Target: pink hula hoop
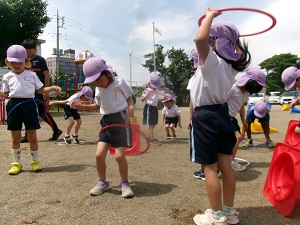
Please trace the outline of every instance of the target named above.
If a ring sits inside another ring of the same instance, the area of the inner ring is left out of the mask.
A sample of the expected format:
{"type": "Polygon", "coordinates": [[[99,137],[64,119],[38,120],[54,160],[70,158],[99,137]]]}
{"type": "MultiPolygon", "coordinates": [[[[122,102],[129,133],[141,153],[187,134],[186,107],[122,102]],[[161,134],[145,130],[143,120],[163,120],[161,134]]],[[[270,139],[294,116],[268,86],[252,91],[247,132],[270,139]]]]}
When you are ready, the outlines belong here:
{"type": "MultiPolygon", "coordinates": [[[[249,34],[243,34],[239,36],[241,37],[252,36],[266,32],[273,28],[276,24],[276,20],[274,16],[264,11],[256,9],[250,8],[224,8],[216,10],[221,12],[230,11],[248,11],[257,12],[265,15],[271,18],[272,22],[271,26],[264,30],[257,32],[249,34]]],[[[206,16],[205,14],[199,18],[198,23],[199,27],[201,25],[202,21],[206,16]]]]}

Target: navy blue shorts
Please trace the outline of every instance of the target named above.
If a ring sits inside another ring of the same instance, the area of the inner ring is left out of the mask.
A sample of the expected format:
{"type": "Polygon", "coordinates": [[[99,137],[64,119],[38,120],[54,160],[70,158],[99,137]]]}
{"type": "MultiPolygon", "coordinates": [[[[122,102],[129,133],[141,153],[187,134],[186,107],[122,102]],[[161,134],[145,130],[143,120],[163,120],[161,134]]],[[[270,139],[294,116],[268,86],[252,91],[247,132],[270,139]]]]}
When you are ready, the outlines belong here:
{"type": "Polygon", "coordinates": [[[176,128],[178,123],[178,116],[174,117],[165,117],[165,124],[171,125],[169,124],[174,124],[175,129],[176,128]]]}
{"type": "Polygon", "coordinates": [[[158,108],[154,106],[151,106],[146,104],[144,107],[143,116],[143,125],[154,125],[158,124],[158,108]]]}
{"type": "MultiPolygon", "coordinates": [[[[110,128],[100,134],[99,141],[99,142],[103,142],[111,144],[112,147],[131,147],[132,145],[132,133],[130,128],[121,128],[117,127],[119,128],[110,128]]],[[[102,128],[108,125],[115,124],[125,124],[129,125],[126,120],[125,117],[125,111],[124,111],[116,113],[103,116],[100,122],[100,124],[102,128]]]]}
{"type": "Polygon", "coordinates": [[[254,110],[251,110],[249,106],[246,114],[246,120],[248,121],[255,122],[253,121],[257,118],[259,122],[266,122],[270,121],[270,116],[268,112],[265,116],[266,117],[260,118],[256,117],[254,113],[254,110]]]}
{"type": "Polygon", "coordinates": [[[79,112],[78,114],[78,110],[70,107],[68,104],[65,104],[64,107],[64,117],[66,121],[69,117],[73,117],[74,120],[77,120],[81,118],[79,112]]]}
{"type": "Polygon", "coordinates": [[[29,101],[22,104],[25,101],[30,99],[26,98],[28,99],[22,98],[13,98],[8,101],[6,108],[6,111],[8,116],[7,121],[7,130],[22,130],[22,126],[23,122],[26,130],[35,130],[40,128],[40,124],[37,105],[35,101],[29,101]],[[13,108],[17,105],[19,105],[15,108],[13,108]]]}
{"type": "Polygon", "coordinates": [[[241,130],[239,124],[238,125],[238,121],[235,117],[231,117],[231,120],[232,124],[235,129],[235,131],[238,131],[241,135],[241,130]]]}
{"type": "Polygon", "coordinates": [[[193,115],[192,120],[190,132],[190,160],[193,162],[206,165],[215,164],[218,160],[218,153],[226,154],[227,155],[231,155],[234,147],[236,143],[236,138],[234,132],[234,128],[232,124],[230,116],[229,116],[227,103],[222,104],[211,105],[196,107],[193,115]]]}

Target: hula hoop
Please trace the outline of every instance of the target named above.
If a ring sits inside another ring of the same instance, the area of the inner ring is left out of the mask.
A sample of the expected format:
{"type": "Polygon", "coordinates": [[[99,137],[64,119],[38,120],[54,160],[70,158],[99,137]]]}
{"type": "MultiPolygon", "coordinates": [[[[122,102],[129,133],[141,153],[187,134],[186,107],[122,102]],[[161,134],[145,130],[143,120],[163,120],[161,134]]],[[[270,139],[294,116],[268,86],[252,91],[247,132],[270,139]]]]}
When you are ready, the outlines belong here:
{"type": "Polygon", "coordinates": [[[149,139],[145,133],[134,127],[130,125],[120,124],[110,124],[112,125],[108,125],[104,127],[100,130],[99,136],[100,138],[100,134],[107,130],[107,129],[114,128],[128,128],[134,131],[139,133],[142,137],[143,136],[147,144],[144,150],[141,151],[140,154],[143,154],[147,152],[147,151],[150,147],[150,143],[149,139]]]}
{"type": "Polygon", "coordinates": [[[71,146],[78,145],[83,145],[84,143],[84,141],[79,141],[79,143],[77,143],[74,141],[73,140],[71,144],[69,144],[65,142],[59,142],[59,145],[62,146],[66,146],[73,145],[71,146]]]}
{"type": "MultiPolygon", "coordinates": [[[[272,22],[271,26],[264,30],[257,32],[249,34],[243,34],[239,36],[241,37],[252,36],[266,32],[273,28],[276,24],[276,20],[274,16],[264,11],[256,9],[250,8],[224,8],[216,10],[221,12],[230,11],[246,11],[257,12],[265,15],[271,18],[272,22]]],[[[199,18],[198,23],[199,27],[201,25],[202,21],[206,16],[205,14],[199,18]]]]}
{"type": "Polygon", "coordinates": [[[44,113],[42,117],[44,119],[46,116],[46,105],[44,101],[37,99],[30,99],[23,101],[14,106],[9,112],[7,116],[7,120],[8,119],[12,112],[19,106],[28,102],[34,101],[37,102],[42,103],[44,107],[45,108],[44,113]]]}
{"type": "Polygon", "coordinates": [[[243,164],[243,166],[247,166],[246,167],[250,165],[251,163],[248,161],[244,159],[239,158],[235,158],[235,160],[239,161],[237,162],[243,162],[247,164],[243,164]]]}

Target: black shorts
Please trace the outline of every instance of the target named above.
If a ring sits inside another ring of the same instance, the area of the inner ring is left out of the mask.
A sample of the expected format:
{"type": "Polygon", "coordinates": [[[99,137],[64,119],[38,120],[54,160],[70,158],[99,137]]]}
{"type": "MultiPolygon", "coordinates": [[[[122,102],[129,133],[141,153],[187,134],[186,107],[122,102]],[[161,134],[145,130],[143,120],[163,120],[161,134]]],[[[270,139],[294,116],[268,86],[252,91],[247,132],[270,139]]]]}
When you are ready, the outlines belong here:
{"type": "Polygon", "coordinates": [[[64,107],[64,117],[66,121],[69,117],[73,117],[74,120],[77,120],[81,118],[79,112],[78,114],[78,110],[70,107],[69,105],[65,104],[64,107]]]}
{"type": "Polygon", "coordinates": [[[241,135],[241,130],[239,124],[238,125],[238,121],[235,117],[231,117],[231,121],[233,126],[235,130],[236,131],[238,131],[241,135]]]}
{"type": "MultiPolygon", "coordinates": [[[[121,128],[117,127],[119,128],[110,128],[100,134],[99,141],[99,142],[103,142],[111,144],[111,146],[116,148],[119,147],[131,147],[132,145],[132,133],[130,128],[121,128]]],[[[125,111],[124,111],[116,113],[103,116],[100,122],[100,124],[102,128],[108,125],[115,124],[126,124],[128,125],[125,119],[125,111]]]]}
{"type": "Polygon", "coordinates": [[[227,103],[222,104],[212,105],[203,106],[195,108],[195,111],[193,115],[192,120],[190,132],[190,160],[193,162],[202,164],[207,165],[216,163],[218,160],[218,153],[226,154],[231,156],[233,148],[236,143],[236,138],[234,133],[234,129],[228,112],[228,108],[227,103]]]}
{"type": "Polygon", "coordinates": [[[158,124],[158,108],[154,106],[151,106],[146,104],[144,107],[143,116],[143,125],[154,125],[158,124]]]}
{"type": "Polygon", "coordinates": [[[17,98],[13,98],[8,101],[6,108],[6,111],[8,116],[7,121],[7,130],[21,130],[22,128],[22,124],[24,123],[26,131],[27,130],[35,130],[40,128],[40,124],[37,105],[35,101],[33,99],[17,98]],[[31,100],[27,102],[23,102],[27,100],[31,100]]]}
{"type": "Polygon", "coordinates": [[[174,124],[175,129],[176,128],[178,123],[178,116],[174,117],[165,117],[165,124],[171,125],[169,124],[174,124]]]}

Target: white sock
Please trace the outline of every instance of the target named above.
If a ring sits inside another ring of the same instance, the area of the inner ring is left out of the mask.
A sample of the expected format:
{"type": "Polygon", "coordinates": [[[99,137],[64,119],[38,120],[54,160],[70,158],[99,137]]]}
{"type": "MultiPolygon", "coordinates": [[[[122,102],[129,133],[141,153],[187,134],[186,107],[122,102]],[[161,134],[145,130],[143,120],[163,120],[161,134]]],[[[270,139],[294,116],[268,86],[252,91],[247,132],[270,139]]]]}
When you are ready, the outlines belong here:
{"type": "Polygon", "coordinates": [[[31,153],[32,161],[37,160],[38,160],[38,150],[34,151],[31,150],[31,153]]]}
{"type": "Polygon", "coordinates": [[[12,155],[14,162],[17,162],[21,164],[21,149],[11,149],[12,155]]]}

